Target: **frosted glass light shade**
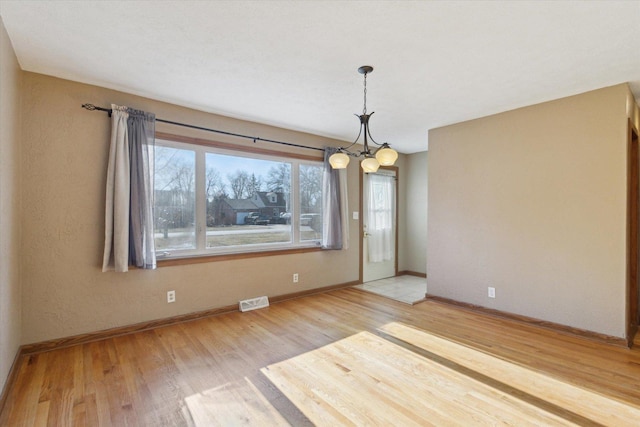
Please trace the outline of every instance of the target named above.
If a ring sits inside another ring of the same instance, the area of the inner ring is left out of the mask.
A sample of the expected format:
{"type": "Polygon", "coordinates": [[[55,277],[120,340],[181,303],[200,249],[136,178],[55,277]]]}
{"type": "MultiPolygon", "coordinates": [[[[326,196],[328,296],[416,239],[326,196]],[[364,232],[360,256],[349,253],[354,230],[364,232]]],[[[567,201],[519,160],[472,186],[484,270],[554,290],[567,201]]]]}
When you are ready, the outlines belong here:
{"type": "Polygon", "coordinates": [[[377,171],[380,165],[377,159],[372,157],[367,157],[361,162],[361,166],[364,172],[367,173],[373,173],[377,171]]]}
{"type": "Polygon", "coordinates": [[[390,147],[384,147],[377,151],[375,156],[380,165],[385,166],[390,166],[394,164],[398,157],[398,153],[390,147]]]}
{"type": "Polygon", "coordinates": [[[335,169],[342,169],[346,168],[350,161],[349,156],[341,152],[336,152],[330,156],[329,161],[330,165],[335,169]]]}

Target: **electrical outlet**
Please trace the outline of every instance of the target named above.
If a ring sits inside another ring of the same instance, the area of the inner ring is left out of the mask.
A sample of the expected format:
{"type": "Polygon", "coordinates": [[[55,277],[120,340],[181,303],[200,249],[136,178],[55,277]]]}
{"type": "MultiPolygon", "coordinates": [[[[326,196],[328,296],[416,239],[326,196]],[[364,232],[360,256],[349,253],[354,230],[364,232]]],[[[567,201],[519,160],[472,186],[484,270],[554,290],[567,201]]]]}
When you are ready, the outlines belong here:
{"type": "Polygon", "coordinates": [[[176,295],[175,290],[172,290],[167,292],[167,303],[174,303],[176,299],[176,295]]]}
{"type": "Polygon", "coordinates": [[[491,298],[496,298],[495,288],[493,287],[488,287],[488,297],[491,298]]]}
{"type": "Polygon", "coordinates": [[[298,283],[299,279],[299,275],[298,273],[294,273],[293,276],[293,283],[298,283]]]}

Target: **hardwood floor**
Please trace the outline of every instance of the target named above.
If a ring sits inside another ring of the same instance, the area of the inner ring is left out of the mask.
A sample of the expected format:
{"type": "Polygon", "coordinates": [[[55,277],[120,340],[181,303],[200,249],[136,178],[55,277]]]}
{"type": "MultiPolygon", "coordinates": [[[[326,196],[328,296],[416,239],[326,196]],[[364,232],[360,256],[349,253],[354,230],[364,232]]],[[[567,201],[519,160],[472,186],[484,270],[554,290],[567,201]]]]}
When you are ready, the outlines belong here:
{"type": "MultiPolygon", "coordinates": [[[[0,418],[1,426],[62,425],[114,426],[133,425],[149,426],[270,425],[312,425],[311,420],[282,393],[260,370],[281,363],[364,332],[420,357],[428,363],[459,370],[461,374],[526,403],[547,410],[551,404],[563,423],[585,425],[617,424],[606,412],[617,405],[633,414],[640,409],[640,349],[626,349],[483,314],[429,300],[412,306],[355,289],[345,289],[273,304],[266,309],[243,313],[231,313],[23,357],[18,363],[18,374],[0,418]],[[580,412],[580,406],[597,408],[604,416],[596,422],[580,412]],[[541,381],[563,385],[538,391],[526,388],[541,381]],[[563,388],[580,390],[580,398],[563,395],[563,388]],[[415,337],[398,326],[408,326],[426,335],[415,337]],[[601,406],[600,398],[614,406],[601,406]],[[562,396],[555,400],[553,392],[562,396]]],[[[430,399],[427,393],[414,395],[419,401],[430,399]]],[[[363,388],[361,399],[372,399],[363,388]]]]}

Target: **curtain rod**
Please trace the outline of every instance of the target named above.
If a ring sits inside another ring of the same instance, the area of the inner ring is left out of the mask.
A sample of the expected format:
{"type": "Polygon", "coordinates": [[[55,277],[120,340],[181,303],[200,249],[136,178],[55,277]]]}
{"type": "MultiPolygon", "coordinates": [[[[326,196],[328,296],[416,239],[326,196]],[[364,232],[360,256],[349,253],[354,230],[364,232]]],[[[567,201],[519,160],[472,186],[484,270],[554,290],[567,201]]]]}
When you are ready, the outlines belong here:
{"type": "MultiPolygon", "coordinates": [[[[274,143],[289,146],[320,151],[324,151],[325,149],[292,143],[256,137],[224,131],[188,124],[156,118],[155,121],[189,128],[211,132],[247,139],[251,139],[254,143],[258,141],[274,143]]],[[[94,110],[107,112],[111,118],[112,109],[102,108],[88,103],[86,104],[82,104],[82,108],[92,111],[94,110]]]]}

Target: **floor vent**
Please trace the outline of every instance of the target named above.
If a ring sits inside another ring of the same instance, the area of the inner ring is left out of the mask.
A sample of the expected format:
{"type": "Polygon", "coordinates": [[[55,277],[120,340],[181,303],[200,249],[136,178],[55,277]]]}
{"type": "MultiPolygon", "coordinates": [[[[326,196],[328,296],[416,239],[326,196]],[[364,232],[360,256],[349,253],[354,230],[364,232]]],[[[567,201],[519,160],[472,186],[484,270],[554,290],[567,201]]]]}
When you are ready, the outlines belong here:
{"type": "Polygon", "coordinates": [[[269,305],[268,297],[266,296],[259,297],[250,299],[242,300],[239,303],[239,311],[244,312],[249,311],[266,307],[270,306],[269,305]]]}

